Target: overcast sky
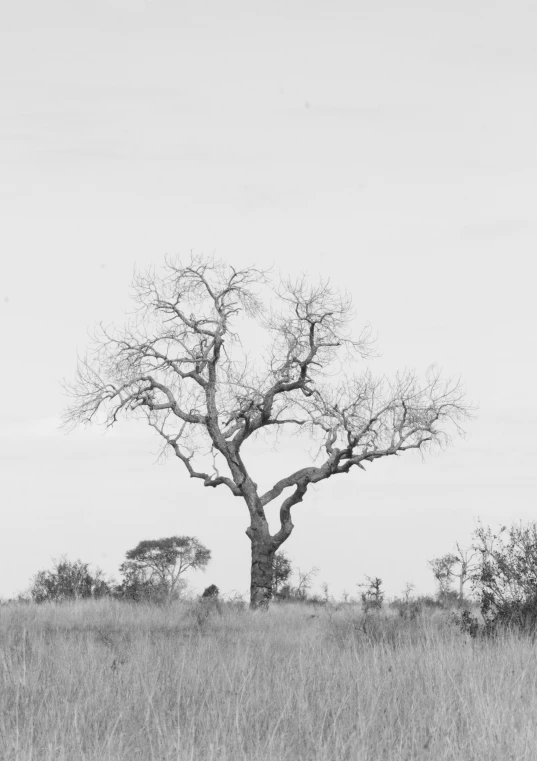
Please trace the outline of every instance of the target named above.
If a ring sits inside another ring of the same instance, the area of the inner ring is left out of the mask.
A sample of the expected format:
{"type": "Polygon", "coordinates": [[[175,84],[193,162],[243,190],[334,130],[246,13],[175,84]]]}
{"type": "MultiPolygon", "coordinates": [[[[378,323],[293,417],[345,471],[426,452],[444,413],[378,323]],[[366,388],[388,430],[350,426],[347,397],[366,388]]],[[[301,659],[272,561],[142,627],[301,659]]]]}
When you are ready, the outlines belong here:
{"type": "MultiPolygon", "coordinates": [[[[190,576],[194,589],[216,583],[225,593],[249,588],[248,515],[240,500],[187,479],[178,460],[155,465],[158,443],[154,431],[122,421],[112,433],[84,429],[68,436],[57,426],[66,401],[59,380],[72,377],[94,321],[123,322],[133,267],[160,266],[165,254],[211,253],[235,265],[274,265],[274,272],[328,276],[353,295],[358,325],[372,323],[382,356],[370,366],[375,374],[439,363],[446,375],[461,376],[478,416],[466,425],[467,436],[445,452],[422,460],[412,453],[318,485],[294,511],[295,532],[284,547],[299,568],[321,567],[317,579],[338,596],[344,588],[353,594],[365,574],[380,576],[393,596],[410,580],[424,593],[434,590],[427,560],[469,541],[478,519],[489,525],[536,518],[535,279],[531,266],[537,243],[537,194],[536,5],[518,0],[432,2],[279,0],[272,3],[157,0],[17,0],[0,11],[0,337],[2,370],[0,374],[0,597],[8,597],[26,588],[32,575],[63,554],[95,564],[114,575],[126,552],[143,539],[180,534],[195,535],[214,552],[207,573],[190,576]]],[[[309,465],[309,455],[282,447],[279,472],[285,476],[290,460],[309,465]]],[[[261,442],[250,464],[261,479],[272,449],[261,442]]]]}

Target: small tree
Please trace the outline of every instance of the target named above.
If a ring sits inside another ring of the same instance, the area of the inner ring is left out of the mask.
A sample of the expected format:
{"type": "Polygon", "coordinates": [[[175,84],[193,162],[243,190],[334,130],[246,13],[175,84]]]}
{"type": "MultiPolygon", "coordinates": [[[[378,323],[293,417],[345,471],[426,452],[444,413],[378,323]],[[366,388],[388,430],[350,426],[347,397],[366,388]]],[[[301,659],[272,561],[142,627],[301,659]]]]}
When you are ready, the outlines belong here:
{"type": "Polygon", "coordinates": [[[291,561],[283,551],[279,551],[275,554],[274,561],[273,586],[273,596],[277,598],[280,594],[282,589],[286,586],[293,571],[291,561]]]}
{"type": "Polygon", "coordinates": [[[415,590],[415,584],[412,582],[406,582],[403,588],[402,593],[402,599],[405,604],[408,604],[412,598],[412,595],[415,590]]]}
{"type": "MultiPolygon", "coordinates": [[[[370,358],[373,348],[368,327],[354,338],[349,329],[353,314],[350,298],[334,289],[327,280],[311,284],[305,277],[283,281],[267,292],[267,274],[254,267],[239,269],[197,254],[187,261],[168,260],[162,276],[152,271],[135,275],[134,286],[137,311],[130,324],[118,331],[100,326],[91,353],[79,363],[76,382],[66,388],[74,400],[63,419],[68,426],[92,422],[103,411],[106,426],[114,425],[120,414],[144,416],[191,477],[214,489],[224,487],[244,502],[250,520],[246,532],[251,544],[250,606],[267,605],[272,596],[275,553],[293,532],[292,510],[304,499],[310,486],[366,466],[378,460],[445,444],[469,412],[458,383],[443,380],[433,367],[421,383],[412,371],[397,375],[391,380],[376,378],[367,370],[352,376],[351,362],[370,358]],[[264,493],[259,490],[244,453],[260,433],[305,431],[309,448],[316,438],[318,458],[291,472],[287,471],[264,493]],[[254,319],[259,357],[250,357],[239,336],[249,326],[245,318],[254,319]],[[279,527],[271,534],[266,511],[276,499],[279,503],[279,527]],[[205,452],[211,460],[207,470],[202,461],[205,452]]],[[[331,532],[337,537],[336,518],[332,516],[331,532]]]]}
{"type": "Polygon", "coordinates": [[[98,568],[92,573],[89,569],[89,565],[79,560],[71,562],[65,556],[54,562],[53,570],[43,570],[38,572],[32,582],[30,593],[33,600],[38,603],[49,601],[61,602],[71,600],[102,597],[111,594],[112,590],[111,583],[104,578],[104,573],[98,568]]]}
{"type": "Polygon", "coordinates": [[[452,581],[454,577],[454,568],[458,561],[458,557],[451,552],[438,558],[428,561],[428,564],[432,571],[438,587],[437,597],[442,604],[447,601],[453,593],[452,586],[452,581]]]}
{"type": "Polygon", "coordinates": [[[219,597],[219,589],[214,583],[205,589],[200,598],[207,600],[208,599],[215,599],[219,597]]]}
{"type": "Polygon", "coordinates": [[[457,578],[459,582],[459,587],[457,595],[459,602],[464,602],[464,590],[465,586],[471,579],[472,573],[475,567],[475,560],[477,556],[477,552],[472,548],[466,549],[456,542],[456,550],[441,557],[428,561],[438,586],[438,599],[441,603],[445,603],[454,598],[455,593],[452,587],[452,582],[457,578]]]}
{"type": "Polygon", "coordinates": [[[211,557],[211,552],[196,537],[180,536],[173,536],[156,540],[144,540],[126,554],[126,561],[119,567],[124,579],[121,590],[124,596],[134,599],[149,598],[165,598],[170,599],[178,595],[185,580],[181,578],[188,569],[205,569],[211,557]]]}
{"type": "MultiPolygon", "coordinates": [[[[285,582],[280,585],[276,596],[279,600],[296,601],[302,602],[308,600],[308,595],[315,576],[319,571],[318,567],[314,567],[307,571],[303,571],[299,568],[294,570],[290,565],[290,570],[285,582]],[[296,585],[292,583],[293,575],[297,577],[296,585]]],[[[284,568],[286,573],[286,565],[284,568]]]]}
{"type": "Polygon", "coordinates": [[[476,561],[479,553],[472,547],[463,549],[457,541],[455,554],[457,558],[458,570],[454,573],[454,577],[459,579],[459,599],[461,603],[464,602],[464,589],[466,584],[471,581],[477,566],[476,561]]]}
{"type": "Polygon", "coordinates": [[[312,585],[314,577],[319,573],[319,568],[316,566],[307,571],[303,571],[299,568],[297,570],[298,582],[295,587],[292,588],[292,596],[300,600],[306,600],[312,585]]]}
{"type": "Polygon", "coordinates": [[[363,609],[366,613],[371,609],[380,610],[384,599],[384,592],[382,589],[382,580],[378,577],[370,577],[366,575],[366,583],[358,584],[358,587],[364,588],[364,592],[361,592],[361,597],[363,609]]]}

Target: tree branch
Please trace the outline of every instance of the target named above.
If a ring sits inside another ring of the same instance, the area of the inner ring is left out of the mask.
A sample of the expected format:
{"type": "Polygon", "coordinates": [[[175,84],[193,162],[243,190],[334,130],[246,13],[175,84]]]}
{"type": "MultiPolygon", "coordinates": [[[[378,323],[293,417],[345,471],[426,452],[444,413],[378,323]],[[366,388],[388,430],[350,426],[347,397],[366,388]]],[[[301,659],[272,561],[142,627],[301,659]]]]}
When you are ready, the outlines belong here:
{"type": "Polygon", "coordinates": [[[345,375],[353,360],[371,356],[372,343],[368,326],[355,341],[349,328],[354,315],[349,297],[338,293],[327,281],[313,284],[304,277],[281,283],[264,308],[258,291],[266,282],[265,274],[256,268],[235,269],[213,259],[193,255],[186,264],[168,259],[163,277],[150,272],[134,275],[136,313],[129,326],[116,334],[102,326],[90,355],[79,363],[75,385],[67,388],[74,401],[64,416],[64,424],[89,423],[104,413],[106,425],[113,425],[120,414],[143,413],[192,476],[211,488],[225,484],[235,496],[245,497],[253,519],[263,524],[263,508],[291,487],[294,492],[280,506],[280,538],[291,527],[290,508],[302,499],[309,485],[385,457],[448,442],[450,431],[462,432],[458,423],[470,414],[458,384],[441,381],[438,371],[429,372],[423,385],[409,372],[392,380],[374,379],[368,371],[354,377],[345,375]],[[302,468],[281,479],[260,498],[241,453],[242,444],[260,430],[280,430],[291,425],[312,435],[324,457],[320,464],[302,468]],[[263,328],[251,359],[235,333],[239,311],[263,328]],[[206,449],[207,439],[214,450],[224,456],[231,477],[193,467],[193,457],[206,449]]]}
{"type": "Polygon", "coordinates": [[[227,477],[218,475],[212,476],[204,472],[196,471],[193,467],[191,463],[193,455],[187,456],[181,450],[178,441],[181,434],[173,437],[166,434],[163,428],[153,421],[149,420],[149,424],[164,438],[167,443],[173,450],[178,459],[182,461],[186,468],[191,478],[197,478],[203,480],[205,486],[214,488],[223,484],[227,486],[235,496],[244,496],[233,480],[227,477]]]}

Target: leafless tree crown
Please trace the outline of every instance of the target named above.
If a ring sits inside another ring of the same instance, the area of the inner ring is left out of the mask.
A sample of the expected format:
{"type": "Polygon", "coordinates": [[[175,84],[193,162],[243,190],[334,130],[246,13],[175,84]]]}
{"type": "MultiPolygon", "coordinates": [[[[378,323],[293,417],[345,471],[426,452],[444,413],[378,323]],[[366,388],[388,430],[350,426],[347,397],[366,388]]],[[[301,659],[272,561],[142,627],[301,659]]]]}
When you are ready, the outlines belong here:
{"type": "MultiPolygon", "coordinates": [[[[162,438],[165,447],[175,453],[192,477],[201,479],[207,487],[227,486],[235,496],[244,496],[248,472],[240,454],[243,443],[263,429],[307,430],[320,446],[321,464],[307,466],[282,478],[260,497],[262,507],[273,500],[287,487],[295,487],[292,503],[300,501],[309,484],[390,455],[447,442],[450,431],[460,431],[460,421],[469,414],[459,383],[442,380],[438,371],[430,370],[422,384],[411,371],[391,379],[375,379],[367,369],[354,376],[348,373],[351,357],[362,361],[372,354],[372,339],[367,328],[354,340],[351,333],[352,310],[350,299],[325,282],[313,284],[304,277],[294,281],[280,281],[272,291],[267,273],[253,267],[238,269],[206,257],[192,256],[187,263],[168,259],[162,275],[136,273],[133,284],[136,307],[129,324],[121,330],[98,326],[91,349],[79,363],[75,382],[66,387],[73,400],[63,420],[67,427],[97,419],[112,427],[120,414],[143,415],[162,438]],[[255,324],[257,352],[248,352],[240,340],[255,324]],[[212,466],[206,471],[198,465],[203,454],[210,455],[212,466]]],[[[281,510],[282,527],[288,518],[285,501],[281,510]]]]}

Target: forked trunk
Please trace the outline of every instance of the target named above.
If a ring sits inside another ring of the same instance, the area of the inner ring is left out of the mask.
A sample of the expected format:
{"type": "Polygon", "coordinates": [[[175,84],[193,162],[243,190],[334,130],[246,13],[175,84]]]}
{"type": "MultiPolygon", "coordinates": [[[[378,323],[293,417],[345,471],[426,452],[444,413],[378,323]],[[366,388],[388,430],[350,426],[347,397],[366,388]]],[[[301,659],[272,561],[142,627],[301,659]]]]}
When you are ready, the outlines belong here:
{"type": "Polygon", "coordinates": [[[252,556],[251,573],[250,607],[254,609],[262,607],[267,608],[272,598],[273,580],[274,556],[276,551],[271,541],[264,542],[252,542],[251,549],[252,556]]]}
{"type": "Polygon", "coordinates": [[[280,519],[282,523],[282,528],[275,536],[271,536],[269,527],[264,510],[257,492],[257,486],[248,478],[242,485],[243,493],[249,510],[251,522],[245,533],[251,541],[251,570],[250,609],[267,608],[273,596],[274,560],[276,551],[291,533],[293,526],[289,518],[283,523],[282,518],[283,507],[280,511],[280,519]]]}

